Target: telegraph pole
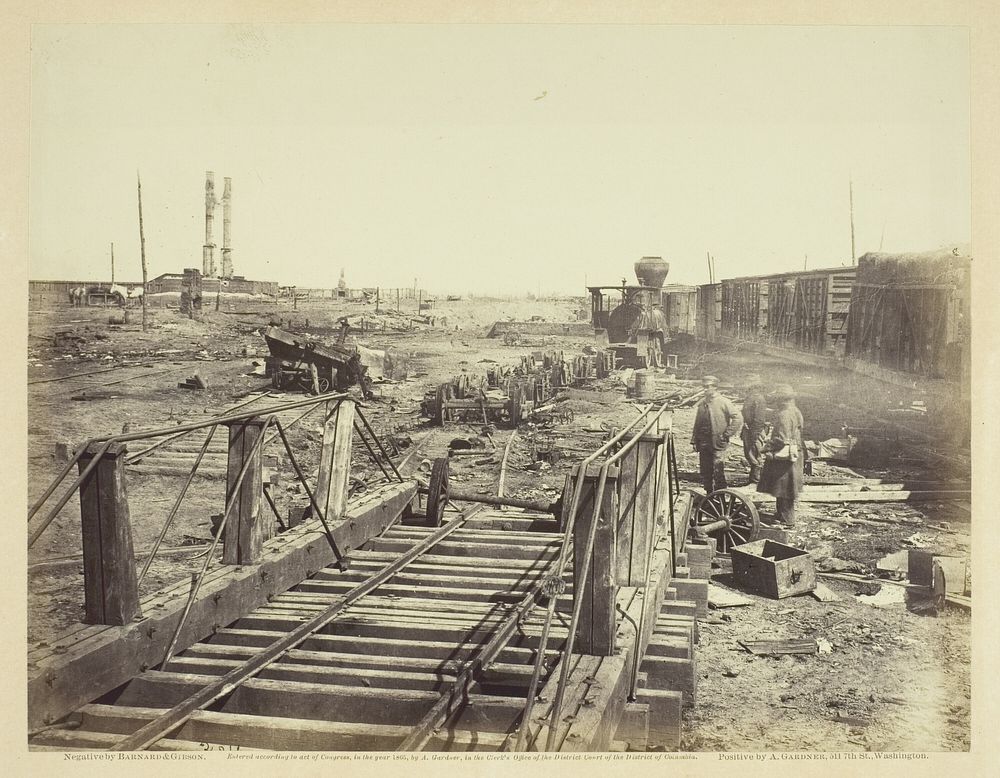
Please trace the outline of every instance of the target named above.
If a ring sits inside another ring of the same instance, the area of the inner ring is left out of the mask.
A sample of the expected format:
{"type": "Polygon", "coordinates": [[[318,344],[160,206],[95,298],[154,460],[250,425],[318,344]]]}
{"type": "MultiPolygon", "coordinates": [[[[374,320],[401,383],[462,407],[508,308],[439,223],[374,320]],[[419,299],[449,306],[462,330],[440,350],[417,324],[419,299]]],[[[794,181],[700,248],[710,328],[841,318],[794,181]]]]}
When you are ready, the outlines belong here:
{"type": "Polygon", "coordinates": [[[140,244],[141,254],[142,278],[143,285],[142,306],[142,328],[145,332],[148,328],[147,311],[147,266],[143,225],[141,193],[141,180],[137,170],[138,215],[139,219],[140,244]]]}
{"type": "Polygon", "coordinates": [[[849,196],[850,218],[851,240],[851,247],[852,265],[856,265],[855,234],[853,211],[853,185],[852,180],[849,179],[849,196]]]}

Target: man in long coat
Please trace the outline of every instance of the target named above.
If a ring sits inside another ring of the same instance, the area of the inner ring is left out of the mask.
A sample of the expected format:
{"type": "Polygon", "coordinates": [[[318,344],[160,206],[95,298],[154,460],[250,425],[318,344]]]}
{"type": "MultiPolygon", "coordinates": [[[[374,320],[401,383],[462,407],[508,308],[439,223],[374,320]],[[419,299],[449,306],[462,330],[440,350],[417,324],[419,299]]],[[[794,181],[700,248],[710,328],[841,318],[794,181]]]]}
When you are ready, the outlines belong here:
{"type": "Polygon", "coordinates": [[[741,433],[745,458],[750,468],[749,477],[750,483],[758,483],[760,476],[763,456],[761,449],[761,437],[767,422],[767,411],[765,394],[760,375],[752,374],[746,378],[747,388],[742,410],[744,424],[741,433]]]}
{"type": "Polygon", "coordinates": [[[703,485],[707,493],[728,487],[724,470],[725,453],[730,443],[730,439],[739,433],[743,425],[743,420],[739,411],[732,402],[717,392],[718,379],[713,376],[705,376],[702,381],[705,397],[698,403],[691,443],[694,449],[699,452],[700,473],[703,485]]]}
{"type": "Polygon", "coordinates": [[[772,422],[772,429],[757,490],[774,495],[777,501],[775,518],[777,522],[786,526],[793,526],[795,518],[795,501],[802,489],[804,477],[804,463],[806,452],[802,434],[803,418],[795,403],[794,392],[789,385],[780,385],[774,389],[773,397],[778,404],[772,422]]]}

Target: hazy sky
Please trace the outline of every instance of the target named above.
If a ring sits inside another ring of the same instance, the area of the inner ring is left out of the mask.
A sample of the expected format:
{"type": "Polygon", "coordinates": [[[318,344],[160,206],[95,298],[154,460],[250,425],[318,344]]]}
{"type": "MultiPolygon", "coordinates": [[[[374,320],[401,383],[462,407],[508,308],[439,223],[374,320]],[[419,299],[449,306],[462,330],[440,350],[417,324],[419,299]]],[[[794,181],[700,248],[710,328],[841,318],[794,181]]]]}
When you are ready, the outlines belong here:
{"type": "MultiPolygon", "coordinates": [[[[661,255],[672,263],[668,282],[706,283],[706,250],[714,253],[719,277],[797,269],[850,263],[848,180],[853,177],[857,252],[926,250],[971,240],[968,33],[949,28],[464,25],[36,25],[31,49],[30,278],[96,278],[109,276],[109,244],[114,241],[118,279],[140,279],[135,174],[141,170],[149,275],[202,265],[205,170],[233,179],[233,243],[236,274],[303,286],[334,287],[342,267],[351,286],[421,286],[440,292],[576,292],[588,283],[618,283],[641,255],[661,255]]],[[[221,211],[216,209],[216,242],[221,244],[221,211]]]]}

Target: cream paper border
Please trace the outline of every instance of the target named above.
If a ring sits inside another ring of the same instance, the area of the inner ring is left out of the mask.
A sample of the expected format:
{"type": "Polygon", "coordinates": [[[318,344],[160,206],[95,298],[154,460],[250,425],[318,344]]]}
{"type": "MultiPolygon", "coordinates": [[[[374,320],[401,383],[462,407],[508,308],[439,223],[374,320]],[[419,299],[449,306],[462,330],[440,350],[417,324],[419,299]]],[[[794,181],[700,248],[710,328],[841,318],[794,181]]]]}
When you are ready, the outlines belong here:
{"type": "Polygon", "coordinates": [[[262,774],[437,775],[446,772],[468,776],[521,775],[525,772],[582,776],[637,775],[688,776],[792,773],[799,776],[860,774],[875,769],[880,776],[997,775],[1000,755],[996,749],[1000,687],[994,650],[1000,643],[996,602],[998,576],[993,543],[997,540],[998,429],[991,401],[1000,387],[995,280],[1000,240],[1000,158],[997,137],[1000,132],[1000,4],[986,0],[890,0],[806,2],[752,0],[599,2],[595,0],[529,2],[358,0],[132,0],[5,0],[0,5],[0,160],[0,255],[8,281],[0,310],[4,363],[2,395],[8,411],[4,428],[8,458],[2,483],[7,508],[2,525],[4,581],[2,659],[2,751],[8,774],[163,774],[262,774]],[[409,758],[377,762],[370,760],[227,761],[224,754],[212,754],[203,762],[135,761],[68,762],[62,754],[26,752],[25,586],[26,580],[24,513],[26,486],[26,412],[27,238],[29,50],[31,24],[56,23],[160,22],[341,23],[475,23],[907,25],[939,25],[967,27],[971,43],[973,234],[973,388],[974,517],[973,544],[977,604],[973,625],[973,712],[972,753],[936,754],[915,761],[837,760],[727,760],[715,754],[669,755],[659,761],[637,762],[591,755],[582,761],[523,762],[481,759],[439,763],[409,758]]]}

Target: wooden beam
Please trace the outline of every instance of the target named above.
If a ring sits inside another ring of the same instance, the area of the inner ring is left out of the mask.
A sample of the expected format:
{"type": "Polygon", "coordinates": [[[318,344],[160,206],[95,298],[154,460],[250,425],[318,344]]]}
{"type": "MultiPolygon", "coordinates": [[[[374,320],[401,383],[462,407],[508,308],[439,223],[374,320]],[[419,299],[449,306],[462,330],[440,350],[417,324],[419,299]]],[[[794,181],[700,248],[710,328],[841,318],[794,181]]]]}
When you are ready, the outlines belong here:
{"type": "Polygon", "coordinates": [[[261,481],[262,465],[261,453],[262,446],[256,445],[263,431],[264,421],[257,418],[228,422],[229,436],[226,499],[227,505],[236,493],[236,483],[248,459],[250,463],[240,484],[228,518],[224,533],[223,563],[233,565],[247,565],[256,563],[260,558],[264,542],[270,535],[265,516],[261,511],[263,489],[261,481]]]}
{"type": "MultiPolygon", "coordinates": [[[[349,636],[317,634],[304,641],[301,651],[323,655],[359,651],[369,656],[381,656],[391,661],[427,658],[435,660],[462,659],[479,648],[483,642],[471,641],[457,642],[399,638],[391,639],[367,636],[349,636]]],[[[274,642],[283,633],[277,632],[260,632],[255,630],[225,629],[212,636],[213,643],[200,643],[190,649],[187,653],[214,655],[217,651],[223,653],[228,649],[242,649],[249,656],[274,642]]],[[[506,663],[533,664],[537,656],[537,639],[533,645],[508,645],[497,660],[506,663]]],[[[546,651],[546,657],[556,656],[564,641],[550,637],[551,648],[546,651]]]]}
{"type": "MultiPolygon", "coordinates": [[[[141,601],[145,619],[119,627],[100,626],[71,628],[66,635],[28,652],[28,727],[33,730],[51,722],[120,685],[144,668],[159,664],[183,610],[189,585],[187,581],[141,601]]],[[[266,602],[268,597],[283,592],[301,581],[309,573],[336,561],[319,522],[311,521],[277,536],[264,544],[262,561],[257,565],[238,568],[227,565],[209,573],[178,641],[178,652],[266,602]]],[[[416,482],[384,484],[353,500],[345,520],[331,529],[341,549],[355,546],[389,526],[416,495],[416,482]]]]}
{"type": "Polygon", "coordinates": [[[617,478],[608,477],[604,489],[600,507],[595,518],[594,504],[597,497],[597,478],[586,477],[581,487],[579,506],[573,529],[574,585],[576,595],[583,599],[574,647],[580,654],[609,655],[615,651],[615,603],[617,591],[615,572],[617,505],[617,478]],[[590,562],[585,580],[581,580],[579,572],[583,570],[589,535],[595,520],[597,524],[590,562]]]}
{"type": "MultiPolygon", "coordinates": [[[[504,559],[517,560],[537,560],[541,558],[552,559],[558,552],[558,543],[554,542],[541,553],[537,547],[513,546],[506,546],[500,543],[458,542],[451,543],[445,542],[434,548],[438,556],[443,555],[458,557],[478,556],[493,561],[504,559]]],[[[374,538],[368,545],[368,549],[396,554],[409,550],[416,541],[404,539],[374,538]]]]}
{"type": "Polygon", "coordinates": [[[329,523],[339,520],[343,516],[346,509],[350,471],[353,430],[355,415],[355,404],[353,400],[345,399],[339,402],[324,424],[316,491],[314,496],[316,503],[324,513],[329,523]]]}
{"type": "Polygon", "coordinates": [[[659,747],[667,751],[675,751],[679,750],[682,725],[682,696],[681,692],[644,688],[637,691],[637,701],[647,706],[649,710],[649,722],[648,747],[659,747]]]}
{"type": "MultiPolygon", "coordinates": [[[[125,444],[112,443],[79,488],[84,577],[85,622],[90,624],[111,625],[126,625],[141,616],[124,470],[127,448],[125,444]]],[[[82,475],[104,444],[90,444],[79,460],[78,466],[82,475]]]]}
{"type": "Polygon", "coordinates": [[[650,541],[656,519],[657,492],[659,481],[656,469],[658,449],[663,440],[660,436],[647,435],[638,441],[621,462],[617,551],[616,560],[616,579],[618,584],[624,586],[645,586],[647,560],[650,541]]]}

